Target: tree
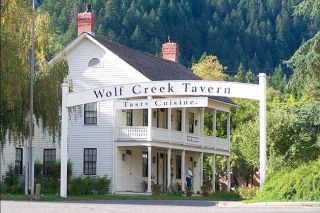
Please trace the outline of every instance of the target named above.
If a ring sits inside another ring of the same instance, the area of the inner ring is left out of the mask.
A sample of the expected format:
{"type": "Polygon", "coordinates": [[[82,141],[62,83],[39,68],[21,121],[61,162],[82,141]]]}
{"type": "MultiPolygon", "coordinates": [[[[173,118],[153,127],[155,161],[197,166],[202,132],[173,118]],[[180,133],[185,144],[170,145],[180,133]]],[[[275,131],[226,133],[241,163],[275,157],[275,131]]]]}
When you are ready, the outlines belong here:
{"type": "Polygon", "coordinates": [[[192,65],[192,71],[201,78],[205,80],[218,80],[222,81],[222,80],[226,79],[227,75],[223,73],[226,68],[221,64],[216,56],[210,55],[209,56],[205,54],[201,57],[201,58],[198,63],[192,65]]]}
{"type": "MultiPolygon", "coordinates": [[[[288,66],[294,70],[294,72],[290,81],[290,86],[291,90],[298,96],[300,96],[304,93],[307,99],[320,101],[320,62],[320,31],[315,36],[303,44],[294,54],[289,60],[285,62],[288,66]]],[[[310,18],[315,20],[319,20],[320,12],[320,0],[305,0],[295,7],[294,15],[303,15],[310,18]]]]}
{"type": "Polygon", "coordinates": [[[239,65],[237,74],[235,76],[235,80],[238,82],[246,83],[246,72],[244,68],[242,63],[239,64],[241,65],[239,65]]]}
{"type": "MultiPolygon", "coordinates": [[[[1,54],[0,77],[1,93],[0,102],[1,106],[0,111],[0,132],[1,146],[9,140],[23,143],[27,136],[29,111],[29,91],[30,79],[29,50],[31,42],[31,13],[30,6],[18,0],[1,1],[1,54]]],[[[46,57],[48,49],[48,34],[49,18],[48,14],[42,14],[37,16],[36,25],[36,61],[37,61],[35,81],[35,97],[34,110],[37,121],[42,120],[43,130],[48,129],[55,133],[59,126],[56,119],[59,119],[59,112],[60,94],[61,94],[60,87],[63,79],[67,73],[67,66],[66,61],[62,59],[51,67],[46,66],[46,57]],[[41,100],[36,97],[41,96],[41,100]]]]}
{"type": "Polygon", "coordinates": [[[284,93],[287,83],[287,78],[283,71],[282,65],[280,64],[275,70],[273,75],[271,76],[270,81],[271,86],[275,89],[281,91],[279,92],[284,93]]]}

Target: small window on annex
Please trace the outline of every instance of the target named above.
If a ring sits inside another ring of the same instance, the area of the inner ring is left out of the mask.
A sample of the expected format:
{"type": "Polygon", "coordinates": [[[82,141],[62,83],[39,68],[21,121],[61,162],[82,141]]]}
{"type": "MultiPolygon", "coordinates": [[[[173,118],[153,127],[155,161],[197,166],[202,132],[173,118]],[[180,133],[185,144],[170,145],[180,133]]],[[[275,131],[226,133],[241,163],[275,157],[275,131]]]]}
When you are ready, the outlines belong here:
{"type": "Polygon", "coordinates": [[[84,151],[84,163],[83,174],[86,175],[96,175],[96,171],[97,157],[97,149],[95,148],[85,148],[84,151]]]}
{"type": "Polygon", "coordinates": [[[102,63],[101,62],[98,58],[93,58],[89,61],[88,66],[89,67],[102,67],[102,63]]]}
{"type": "Polygon", "coordinates": [[[142,177],[147,177],[148,175],[148,154],[147,152],[143,152],[142,155],[142,169],[143,169],[142,173],[142,177]]]}
{"type": "Polygon", "coordinates": [[[97,103],[88,103],[90,104],[85,104],[84,107],[84,124],[97,124],[97,103]]]}
{"type": "Polygon", "coordinates": [[[15,161],[15,165],[16,173],[19,174],[23,174],[23,149],[21,148],[16,148],[15,161]]]}
{"type": "Polygon", "coordinates": [[[51,162],[55,162],[56,160],[56,149],[44,149],[43,156],[43,164],[49,163],[51,162]]]}

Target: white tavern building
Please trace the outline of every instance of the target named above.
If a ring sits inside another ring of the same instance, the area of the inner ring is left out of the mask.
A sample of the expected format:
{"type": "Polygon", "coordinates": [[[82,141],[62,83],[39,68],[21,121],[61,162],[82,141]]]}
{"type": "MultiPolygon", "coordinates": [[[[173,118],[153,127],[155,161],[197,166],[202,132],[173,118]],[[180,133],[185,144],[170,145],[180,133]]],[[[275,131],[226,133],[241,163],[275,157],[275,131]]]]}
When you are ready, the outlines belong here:
{"type": "MultiPolygon", "coordinates": [[[[203,183],[203,163],[204,155],[210,155],[213,159],[212,169],[215,175],[215,156],[219,155],[227,157],[227,174],[228,180],[227,189],[230,190],[230,109],[236,105],[227,97],[199,97],[195,95],[179,97],[175,96],[160,95],[127,99],[102,101],[80,105],[74,108],[78,110],[77,116],[71,113],[68,120],[67,139],[67,152],[68,160],[72,162],[73,176],[93,175],[98,176],[108,176],[111,180],[111,189],[112,193],[131,192],[151,192],[152,184],[159,184],[169,187],[169,185],[179,186],[182,190],[186,190],[186,171],[190,167],[193,173],[193,192],[201,191],[203,183]],[[218,111],[227,113],[227,135],[224,139],[216,137],[216,115],[218,111]],[[204,115],[206,111],[212,114],[212,128],[213,136],[205,136],[204,131],[204,115]]],[[[139,86],[139,82],[173,82],[177,80],[201,80],[188,69],[178,63],[179,45],[170,41],[162,46],[163,58],[159,58],[104,39],[93,35],[94,15],[90,12],[78,14],[78,37],[48,63],[52,63],[60,54],[65,54],[69,65],[68,80],[68,86],[74,92],[113,86],[121,84],[132,84],[136,83],[135,92],[151,92],[152,88],[143,88],[139,86]]],[[[34,152],[36,161],[60,160],[60,143],[53,144],[49,136],[35,125],[34,152]]],[[[6,172],[8,164],[14,164],[23,170],[27,155],[25,147],[8,144],[4,148],[1,158],[1,176],[6,172]]],[[[212,185],[215,190],[215,180],[213,175],[212,185]]],[[[171,90],[168,84],[162,90],[171,90]]]]}

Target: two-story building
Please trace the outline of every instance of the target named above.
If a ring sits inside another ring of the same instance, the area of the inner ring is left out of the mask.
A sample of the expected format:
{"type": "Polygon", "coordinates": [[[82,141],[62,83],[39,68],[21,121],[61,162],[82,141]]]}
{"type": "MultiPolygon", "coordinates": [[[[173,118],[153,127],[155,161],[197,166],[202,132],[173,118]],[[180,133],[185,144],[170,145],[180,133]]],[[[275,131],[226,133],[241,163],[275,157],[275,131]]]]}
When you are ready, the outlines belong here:
{"type": "MultiPolygon", "coordinates": [[[[130,192],[150,192],[153,184],[160,184],[169,187],[169,185],[179,185],[185,190],[186,169],[190,168],[193,173],[193,192],[199,191],[203,183],[203,163],[204,155],[210,155],[213,159],[213,173],[215,173],[215,155],[222,155],[228,157],[228,190],[230,186],[230,109],[236,105],[227,97],[204,97],[200,98],[195,96],[174,97],[166,96],[149,96],[147,100],[157,100],[156,107],[149,108],[138,104],[121,108],[115,106],[118,100],[113,100],[86,104],[76,107],[77,113],[69,115],[67,141],[68,159],[72,162],[73,176],[93,175],[100,176],[108,176],[111,180],[111,189],[113,193],[130,192]],[[218,111],[227,113],[226,138],[216,137],[216,115],[218,111]],[[204,131],[204,121],[205,113],[210,113],[212,136],[205,136],[204,131]],[[199,106],[192,104],[198,101],[206,104],[199,106]]],[[[78,37],[60,52],[49,64],[62,54],[66,55],[69,67],[68,80],[73,92],[77,92],[91,89],[123,84],[158,81],[191,80],[201,80],[191,70],[178,63],[179,45],[170,40],[162,46],[163,58],[159,58],[104,39],[94,35],[93,31],[94,21],[94,15],[90,12],[78,14],[78,37]]],[[[36,157],[39,161],[44,161],[49,157],[59,160],[60,154],[59,145],[48,143],[49,139],[37,127],[34,140],[36,157]]],[[[23,146],[14,148],[8,144],[5,149],[10,150],[1,157],[6,160],[1,162],[3,169],[10,161],[24,165],[23,146]]],[[[139,102],[142,98],[136,98],[139,102]]],[[[147,88],[136,88],[142,90],[147,88]]]]}

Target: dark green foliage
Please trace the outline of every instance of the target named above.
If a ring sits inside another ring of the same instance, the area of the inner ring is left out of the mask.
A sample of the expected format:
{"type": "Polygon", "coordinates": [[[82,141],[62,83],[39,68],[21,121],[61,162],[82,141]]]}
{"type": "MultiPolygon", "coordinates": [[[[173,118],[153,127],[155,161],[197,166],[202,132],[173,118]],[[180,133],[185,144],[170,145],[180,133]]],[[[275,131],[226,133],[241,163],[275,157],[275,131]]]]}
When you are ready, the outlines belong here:
{"type": "MultiPolygon", "coordinates": [[[[131,1],[121,0],[110,0],[104,1],[97,0],[89,2],[93,5],[93,10],[96,15],[96,31],[97,35],[106,37],[114,41],[136,48],[154,55],[159,55],[161,51],[161,43],[167,42],[167,36],[171,35],[174,41],[180,43],[181,63],[191,67],[191,62],[200,58],[204,51],[211,55],[216,55],[221,61],[234,75],[240,63],[249,68],[256,74],[262,71],[269,73],[282,60],[288,59],[299,46],[304,39],[308,39],[316,33],[320,25],[319,20],[311,20],[307,17],[293,16],[293,7],[300,2],[284,0],[275,1],[265,0],[261,1],[251,0],[238,0],[230,1],[224,0],[214,1],[198,0],[200,1],[186,0],[177,1],[161,0],[146,1],[142,0],[131,1]]],[[[67,0],[65,1],[44,1],[38,11],[43,12],[49,12],[52,22],[50,29],[50,51],[52,55],[76,37],[76,23],[77,13],[85,11],[85,5],[89,1],[67,0]]]]}
{"type": "MultiPolygon", "coordinates": [[[[37,162],[36,161],[35,166],[35,182],[41,184],[41,194],[58,194],[60,190],[60,180],[59,182],[60,176],[60,162],[51,162],[44,164],[37,162]]],[[[68,180],[70,180],[72,173],[72,166],[71,162],[68,162],[67,169],[68,180]]]]}
{"type": "Polygon", "coordinates": [[[6,173],[3,177],[3,179],[1,183],[1,193],[3,194],[7,193],[12,194],[22,194],[24,191],[23,182],[22,184],[21,177],[23,178],[24,177],[18,174],[17,173],[15,168],[13,165],[9,165],[8,167],[8,171],[6,173]]]}
{"type": "Polygon", "coordinates": [[[81,195],[100,194],[107,194],[109,191],[109,187],[111,182],[109,178],[105,177],[104,177],[84,176],[86,177],[77,177],[70,180],[68,188],[68,193],[71,195],[81,195]]]}
{"type": "Polygon", "coordinates": [[[275,70],[273,74],[270,78],[269,81],[271,86],[275,89],[281,92],[282,93],[284,93],[286,88],[287,83],[287,79],[286,74],[285,76],[281,63],[275,70]]]}
{"type": "Polygon", "coordinates": [[[258,193],[257,200],[271,201],[276,200],[280,200],[287,201],[285,200],[302,201],[320,201],[320,195],[320,162],[319,160],[305,165],[304,164],[293,170],[289,170],[285,169],[274,174],[269,176],[262,190],[258,193]]]}

